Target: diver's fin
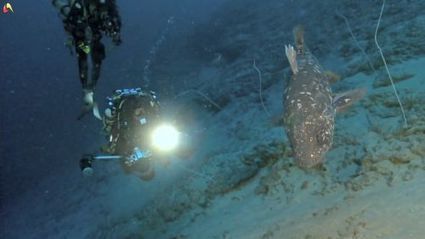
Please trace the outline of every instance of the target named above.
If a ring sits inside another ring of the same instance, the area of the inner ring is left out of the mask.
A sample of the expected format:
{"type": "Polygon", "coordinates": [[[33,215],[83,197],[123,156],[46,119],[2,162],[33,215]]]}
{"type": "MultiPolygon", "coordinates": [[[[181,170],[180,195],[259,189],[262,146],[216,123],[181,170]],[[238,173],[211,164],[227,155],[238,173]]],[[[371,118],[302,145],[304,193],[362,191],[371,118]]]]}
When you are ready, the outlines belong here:
{"type": "Polygon", "coordinates": [[[88,112],[90,112],[92,107],[88,106],[89,105],[84,105],[82,108],[82,109],[77,119],[77,120],[81,120],[88,112]]]}
{"type": "Polygon", "coordinates": [[[298,73],[298,68],[296,58],[296,52],[293,46],[289,44],[290,45],[285,45],[285,53],[288,60],[290,64],[291,69],[294,75],[298,73]]]}
{"type": "Polygon", "coordinates": [[[93,114],[97,119],[102,120],[102,118],[99,111],[98,106],[96,102],[94,102],[93,105],[92,110],[93,114]]]}
{"type": "Polygon", "coordinates": [[[364,88],[358,88],[360,89],[356,89],[341,93],[337,94],[333,97],[333,105],[336,109],[338,113],[345,110],[354,103],[362,98],[366,94],[367,90],[364,88]]]}
{"type": "Polygon", "coordinates": [[[83,90],[83,94],[84,94],[83,98],[84,104],[81,112],[78,118],[77,119],[79,120],[83,118],[87,113],[91,111],[96,118],[100,120],[102,120],[102,118],[99,112],[98,106],[96,102],[94,100],[94,94],[92,90],[83,90]]]}
{"type": "Polygon", "coordinates": [[[88,113],[91,112],[93,113],[94,117],[100,120],[102,120],[102,118],[101,116],[96,102],[95,102],[91,105],[89,105],[87,104],[83,106],[81,112],[78,117],[77,119],[80,120],[88,113]]]}
{"type": "Polygon", "coordinates": [[[83,89],[83,100],[85,105],[92,106],[94,103],[94,94],[93,90],[91,90],[83,89]]]}

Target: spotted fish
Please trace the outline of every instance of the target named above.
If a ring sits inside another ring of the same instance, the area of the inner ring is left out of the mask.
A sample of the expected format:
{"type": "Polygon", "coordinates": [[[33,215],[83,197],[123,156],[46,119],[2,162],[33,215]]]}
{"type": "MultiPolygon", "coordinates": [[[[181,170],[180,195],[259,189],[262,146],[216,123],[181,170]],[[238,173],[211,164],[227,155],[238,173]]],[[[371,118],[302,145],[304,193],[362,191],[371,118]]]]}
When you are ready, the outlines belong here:
{"type": "Polygon", "coordinates": [[[335,117],[337,110],[345,108],[356,100],[360,99],[365,93],[365,89],[360,89],[333,96],[328,76],[318,61],[305,46],[303,36],[304,32],[302,26],[294,28],[295,48],[290,45],[285,46],[285,51],[293,74],[284,93],[284,123],[286,132],[291,144],[294,154],[294,158],[299,166],[305,168],[310,168],[321,164],[324,160],[325,153],[331,148],[333,140],[335,117]]]}

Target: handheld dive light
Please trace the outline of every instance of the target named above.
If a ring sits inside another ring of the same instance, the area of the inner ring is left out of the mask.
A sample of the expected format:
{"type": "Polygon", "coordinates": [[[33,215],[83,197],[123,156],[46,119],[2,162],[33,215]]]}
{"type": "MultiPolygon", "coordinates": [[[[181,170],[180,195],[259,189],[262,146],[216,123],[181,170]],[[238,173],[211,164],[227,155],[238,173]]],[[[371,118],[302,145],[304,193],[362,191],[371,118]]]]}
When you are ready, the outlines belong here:
{"type": "Polygon", "coordinates": [[[170,151],[176,148],[179,142],[179,138],[180,133],[178,132],[176,128],[171,125],[167,124],[164,124],[159,126],[153,131],[151,136],[152,144],[155,148],[160,150],[163,151],[170,151]]]}

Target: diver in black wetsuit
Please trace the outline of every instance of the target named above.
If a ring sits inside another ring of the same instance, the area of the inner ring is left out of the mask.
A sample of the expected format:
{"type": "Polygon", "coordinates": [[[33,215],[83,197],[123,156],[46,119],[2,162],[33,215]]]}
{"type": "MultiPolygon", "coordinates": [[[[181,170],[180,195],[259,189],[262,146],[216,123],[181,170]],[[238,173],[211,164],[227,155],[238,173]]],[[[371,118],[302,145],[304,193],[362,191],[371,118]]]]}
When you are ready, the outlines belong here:
{"type": "Polygon", "coordinates": [[[130,89],[116,90],[112,96],[108,98],[108,107],[105,111],[103,120],[104,124],[104,131],[106,134],[107,144],[102,147],[100,154],[85,154],[80,161],[80,168],[85,175],[92,175],[92,163],[95,161],[102,161],[106,160],[119,161],[125,172],[134,174],[143,180],[151,180],[155,174],[152,162],[152,146],[150,141],[150,137],[153,129],[158,125],[160,118],[160,105],[154,92],[152,91],[145,91],[140,88],[130,89]]]}
{"type": "Polygon", "coordinates": [[[97,118],[101,119],[96,103],[94,101],[94,92],[100,73],[101,64],[105,56],[105,48],[101,41],[102,34],[111,37],[114,44],[118,46],[121,42],[120,34],[121,24],[121,20],[117,10],[115,0],[52,0],[52,4],[58,9],[63,20],[65,30],[70,36],[69,45],[74,45],[78,57],[79,75],[83,90],[83,100],[85,105],[79,119],[86,113],[93,109],[93,113],[97,118]],[[92,65],[91,79],[89,81],[88,72],[88,55],[91,55],[92,65]]]}

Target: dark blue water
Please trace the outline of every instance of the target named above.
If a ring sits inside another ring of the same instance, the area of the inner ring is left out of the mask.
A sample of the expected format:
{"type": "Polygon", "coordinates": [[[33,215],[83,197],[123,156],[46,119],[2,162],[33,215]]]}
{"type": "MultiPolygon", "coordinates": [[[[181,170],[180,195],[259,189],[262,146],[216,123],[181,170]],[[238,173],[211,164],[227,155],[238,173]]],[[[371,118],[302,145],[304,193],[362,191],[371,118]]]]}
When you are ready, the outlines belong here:
{"type": "Polygon", "coordinates": [[[122,22],[122,45],[115,46],[105,37],[106,55],[95,95],[101,109],[105,108],[105,98],[116,89],[146,86],[157,91],[167,115],[191,139],[192,148],[183,154],[160,158],[156,178],[150,182],[143,182],[133,175],[126,175],[116,163],[96,164],[97,173],[91,178],[83,178],[78,164],[82,154],[96,152],[105,141],[101,122],[88,115],[78,122],[82,99],[76,58],[64,44],[67,37],[57,13],[49,1],[0,0],[0,7],[10,1],[15,13],[0,14],[0,200],[1,206],[0,237],[11,238],[143,238],[239,238],[337,238],[356,238],[359,232],[365,238],[384,234],[387,227],[398,229],[388,238],[399,238],[409,229],[414,238],[421,238],[420,227],[414,223],[402,227],[385,218],[398,212],[409,222],[417,222],[424,205],[414,203],[424,197],[416,188],[423,180],[425,152],[424,144],[425,106],[424,100],[425,4],[419,0],[387,0],[377,36],[394,82],[405,108],[408,124],[407,128],[375,40],[375,31],[383,1],[203,0],[117,0],[122,22]],[[282,95],[291,74],[284,50],[285,44],[294,44],[292,29],[297,24],[304,24],[306,45],[326,70],[331,70],[340,79],[331,86],[335,94],[353,89],[367,89],[367,94],[346,111],[337,113],[333,145],[325,157],[323,167],[310,171],[296,167],[282,121],[282,95]],[[411,208],[385,209],[386,198],[401,198],[409,190],[411,208]],[[315,227],[303,228],[306,217],[315,227]],[[255,223],[245,225],[238,224],[241,218],[255,223]],[[334,226],[322,231],[325,220],[334,226]],[[247,228],[254,233],[244,234],[247,228]],[[377,226],[363,226],[367,222],[377,226]]]}

